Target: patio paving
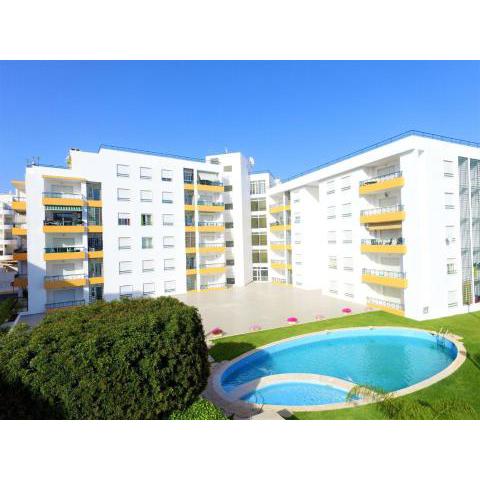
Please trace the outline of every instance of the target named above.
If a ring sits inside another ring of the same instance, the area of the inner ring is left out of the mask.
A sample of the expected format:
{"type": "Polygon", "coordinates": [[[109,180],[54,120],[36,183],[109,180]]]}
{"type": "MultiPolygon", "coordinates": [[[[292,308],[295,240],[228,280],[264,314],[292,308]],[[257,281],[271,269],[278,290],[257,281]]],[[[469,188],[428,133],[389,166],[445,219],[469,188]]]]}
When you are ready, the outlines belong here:
{"type": "Polygon", "coordinates": [[[256,282],[246,286],[208,292],[195,292],[176,295],[177,298],[187,304],[195,306],[199,309],[202,317],[206,334],[216,327],[219,327],[228,335],[250,332],[253,325],[259,325],[262,329],[266,329],[286,326],[287,317],[293,316],[298,318],[299,323],[303,323],[341,316],[343,307],[350,307],[353,313],[360,313],[365,311],[366,306],[324,295],[318,290],[305,290],[288,286],[256,282]]]}

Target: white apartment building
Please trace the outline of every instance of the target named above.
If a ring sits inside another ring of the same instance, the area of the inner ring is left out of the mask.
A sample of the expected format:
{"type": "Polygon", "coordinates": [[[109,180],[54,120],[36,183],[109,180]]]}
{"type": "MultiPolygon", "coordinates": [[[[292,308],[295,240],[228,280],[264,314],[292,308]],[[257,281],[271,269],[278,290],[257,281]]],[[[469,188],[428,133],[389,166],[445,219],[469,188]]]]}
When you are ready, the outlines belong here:
{"type": "Polygon", "coordinates": [[[71,150],[67,169],[34,165],[27,168],[25,182],[15,182],[19,199],[11,205],[20,216],[12,232],[22,239],[16,286],[28,288],[28,312],[33,313],[104,299],[213,290],[230,286],[241,287],[253,281],[265,281],[307,289],[319,289],[322,293],[420,320],[480,310],[480,144],[416,132],[406,133],[280,183],[269,172],[251,173],[253,161],[236,152],[207,157],[202,161],[103,146],[96,153],[71,150]]]}
{"type": "Polygon", "coordinates": [[[14,222],[15,213],[12,208],[13,195],[9,194],[0,194],[0,266],[4,266],[12,264],[13,260],[13,254],[16,247],[17,240],[12,234],[12,230],[14,222]]]}

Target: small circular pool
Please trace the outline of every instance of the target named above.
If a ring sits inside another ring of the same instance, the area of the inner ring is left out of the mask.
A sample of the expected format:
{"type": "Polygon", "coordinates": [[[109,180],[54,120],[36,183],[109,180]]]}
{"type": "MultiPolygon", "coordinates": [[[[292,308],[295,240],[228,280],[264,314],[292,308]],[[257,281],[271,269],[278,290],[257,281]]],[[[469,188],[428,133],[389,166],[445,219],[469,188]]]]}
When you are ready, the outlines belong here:
{"type": "Polygon", "coordinates": [[[349,390],[344,384],[369,386],[388,392],[398,391],[420,383],[440,373],[452,364],[458,356],[458,344],[432,332],[406,328],[372,327],[368,328],[344,329],[307,335],[269,345],[244,355],[233,361],[218,374],[216,387],[224,397],[250,403],[272,405],[325,405],[345,402],[349,390]],[[307,374],[311,377],[307,382],[302,380],[307,374]],[[321,379],[332,379],[326,383],[321,379]]]}

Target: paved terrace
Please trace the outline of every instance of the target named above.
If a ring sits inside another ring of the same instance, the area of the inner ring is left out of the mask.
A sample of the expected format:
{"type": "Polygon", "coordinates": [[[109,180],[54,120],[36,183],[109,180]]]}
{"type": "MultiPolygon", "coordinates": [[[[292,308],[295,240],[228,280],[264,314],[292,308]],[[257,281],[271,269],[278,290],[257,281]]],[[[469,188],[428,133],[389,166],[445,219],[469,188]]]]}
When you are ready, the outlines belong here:
{"type": "Polygon", "coordinates": [[[365,311],[365,306],[323,295],[320,290],[305,290],[289,286],[256,282],[247,286],[207,292],[198,292],[176,295],[178,299],[190,305],[196,306],[201,313],[206,334],[216,327],[221,328],[227,336],[251,331],[254,325],[259,325],[263,329],[275,328],[287,325],[286,319],[291,316],[297,317],[300,323],[308,322],[341,316],[343,307],[350,307],[353,313],[360,313],[365,311]]]}

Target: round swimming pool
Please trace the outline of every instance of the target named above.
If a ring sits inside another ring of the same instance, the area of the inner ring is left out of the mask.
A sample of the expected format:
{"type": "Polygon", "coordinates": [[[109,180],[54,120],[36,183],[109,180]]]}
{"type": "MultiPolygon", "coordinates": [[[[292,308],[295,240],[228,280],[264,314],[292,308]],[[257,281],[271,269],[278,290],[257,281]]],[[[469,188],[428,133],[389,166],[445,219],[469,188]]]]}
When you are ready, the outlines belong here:
{"type": "Polygon", "coordinates": [[[344,387],[339,390],[334,384],[326,385],[320,381],[295,381],[295,374],[310,374],[358,385],[370,386],[389,392],[401,390],[424,381],[438,374],[451,365],[457,357],[458,349],[454,342],[432,332],[405,328],[376,327],[372,328],[344,329],[303,336],[273,344],[244,355],[224,369],[217,380],[218,387],[229,397],[256,404],[259,397],[263,404],[282,405],[321,405],[345,402],[346,392],[344,387]],[[278,374],[280,380],[275,384],[274,380],[278,374]],[[265,384],[264,379],[270,380],[265,384]]]}

